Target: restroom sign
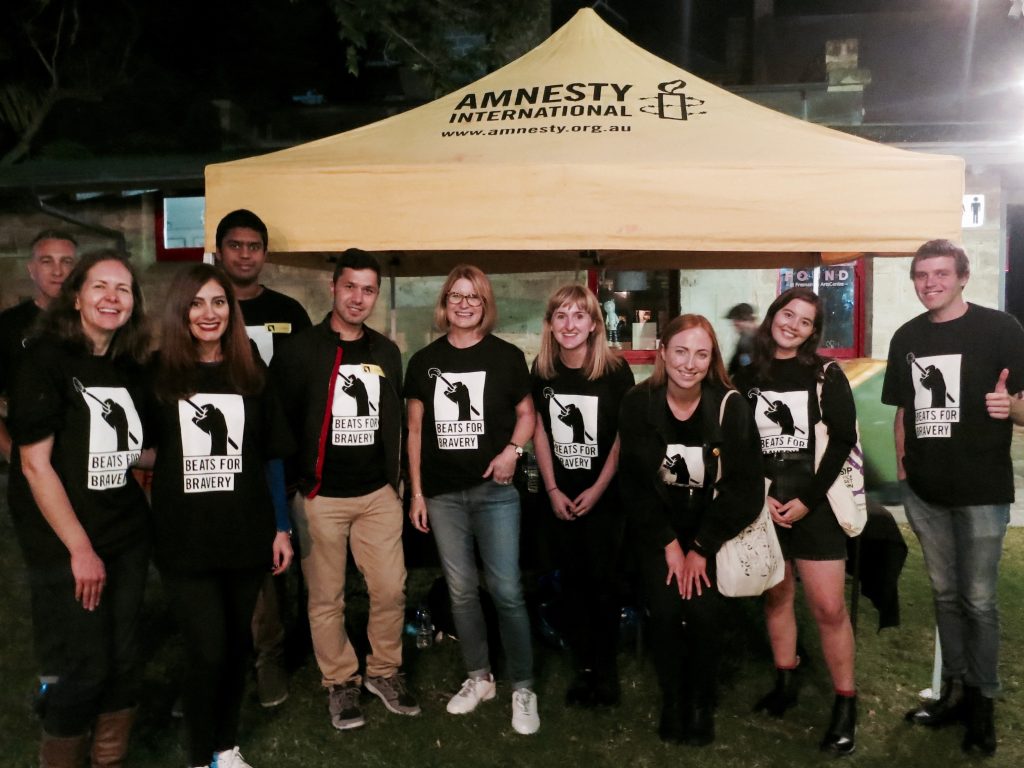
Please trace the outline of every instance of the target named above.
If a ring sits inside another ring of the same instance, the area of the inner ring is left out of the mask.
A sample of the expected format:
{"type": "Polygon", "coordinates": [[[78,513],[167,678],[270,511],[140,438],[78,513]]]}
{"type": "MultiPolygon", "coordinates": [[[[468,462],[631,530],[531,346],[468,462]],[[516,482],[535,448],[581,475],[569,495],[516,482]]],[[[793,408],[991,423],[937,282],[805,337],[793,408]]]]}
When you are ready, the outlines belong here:
{"type": "Polygon", "coordinates": [[[978,194],[969,194],[963,196],[962,211],[962,228],[974,228],[982,226],[985,220],[985,199],[984,195],[978,194]]]}

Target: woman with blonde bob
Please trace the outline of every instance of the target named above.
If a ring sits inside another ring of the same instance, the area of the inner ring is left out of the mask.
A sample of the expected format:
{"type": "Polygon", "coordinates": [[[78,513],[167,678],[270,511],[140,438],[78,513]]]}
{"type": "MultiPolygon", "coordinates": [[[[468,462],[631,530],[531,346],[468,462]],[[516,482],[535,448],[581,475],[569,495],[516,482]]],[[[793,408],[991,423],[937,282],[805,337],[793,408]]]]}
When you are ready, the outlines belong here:
{"type": "Polygon", "coordinates": [[[616,654],[619,605],[615,602],[617,568],[623,533],[623,520],[615,481],[619,458],[618,413],[622,398],[635,382],[628,364],[610,351],[605,337],[603,316],[597,298],[587,287],[573,284],[560,287],[549,299],[544,317],[540,352],[533,368],[533,401],[539,415],[533,437],[539,468],[554,516],[549,526],[559,566],[566,617],[566,633],[574,667],[574,677],[566,693],[566,705],[587,707],[618,704],[619,694],[616,654]]]}
{"type": "Polygon", "coordinates": [[[540,727],[536,696],[532,689],[533,667],[530,628],[519,572],[520,502],[511,481],[523,446],[533,434],[535,415],[525,357],[519,349],[491,334],[497,318],[493,290],[485,274],[475,266],[459,265],[448,275],[435,306],[435,322],[445,334],[411,357],[406,376],[409,472],[412,495],[410,518],[415,528],[425,533],[433,529],[449,592],[456,629],[468,675],[459,692],[446,705],[450,714],[467,714],[497,694],[491,671],[486,627],[479,597],[479,577],[473,543],[478,547],[490,593],[497,608],[500,632],[512,685],[512,728],[522,734],[534,734],[540,727]]]}
{"type": "Polygon", "coordinates": [[[715,556],[721,545],[738,534],[757,517],[765,500],[760,445],[753,417],[743,398],[733,393],[713,328],[704,316],[687,314],[672,320],[663,331],[653,376],[626,394],[620,413],[620,480],[635,531],[641,578],[651,618],[651,643],[663,701],[659,730],[662,740],[699,746],[713,742],[717,671],[720,654],[720,614],[724,600],[715,587],[715,556]]]}

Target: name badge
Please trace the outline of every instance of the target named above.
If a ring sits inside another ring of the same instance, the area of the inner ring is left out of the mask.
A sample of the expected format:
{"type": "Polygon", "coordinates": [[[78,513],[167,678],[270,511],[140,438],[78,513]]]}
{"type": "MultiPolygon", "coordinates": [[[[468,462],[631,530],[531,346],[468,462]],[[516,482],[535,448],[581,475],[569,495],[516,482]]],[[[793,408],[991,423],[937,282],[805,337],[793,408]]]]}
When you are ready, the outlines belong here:
{"type": "Polygon", "coordinates": [[[265,326],[266,330],[273,334],[290,334],[292,330],[292,327],[290,323],[285,323],[280,322],[276,323],[266,323],[265,326]]]}

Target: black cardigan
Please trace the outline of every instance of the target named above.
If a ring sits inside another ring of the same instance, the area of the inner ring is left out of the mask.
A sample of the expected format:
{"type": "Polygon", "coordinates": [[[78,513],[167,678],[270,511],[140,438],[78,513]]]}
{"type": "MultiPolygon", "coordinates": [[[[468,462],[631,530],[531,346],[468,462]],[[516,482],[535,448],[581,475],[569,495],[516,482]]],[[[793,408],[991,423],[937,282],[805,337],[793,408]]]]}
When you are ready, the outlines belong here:
{"type": "MultiPolygon", "coordinates": [[[[705,557],[712,557],[724,542],[734,537],[755,519],[763,507],[765,490],[759,434],[750,409],[742,396],[733,395],[726,405],[723,423],[719,425],[720,405],[726,390],[704,384],[699,405],[706,431],[704,438],[705,478],[714,478],[717,473],[717,462],[721,461],[722,475],[717,484],[707,483],[705,509],[692,548],[705,557]]],[[[667,394],[665,385],[655,387],[648,381],[633,388],[624,398],[619,418],[621,446],[618,475],[628,516],[642,545],[663,547],[678,538],[670,520],[667,498],[658,475],[669,440],[667,394]]]]}

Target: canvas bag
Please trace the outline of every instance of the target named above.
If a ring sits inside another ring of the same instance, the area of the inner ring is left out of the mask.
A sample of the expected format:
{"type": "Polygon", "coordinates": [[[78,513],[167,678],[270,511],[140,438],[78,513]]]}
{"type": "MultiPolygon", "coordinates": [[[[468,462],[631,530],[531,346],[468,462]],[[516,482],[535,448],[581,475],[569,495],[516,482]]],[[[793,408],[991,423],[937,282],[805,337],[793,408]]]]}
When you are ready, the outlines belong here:
{"type": "MultiPolygon", "coordinates": [[[[827,499],[840,526],[848,537],[857,537],[863,530],[867,521],[867,499],[865,489],[864,466],[864,458],[857,425],[857,439],[837,478],[827,492],[827,499]]],[[[819,464],[828,444],[828,430],[822,419],[815,424],[815,469],[819,464]]],[[[823,412],[821,402],[823,382],[819,381],[817,385],[817,393],[819,413],[823,412]]],[[[831,365],[837,365],[833,361],[825,365],[826,370],[831,365]]]]}
{"type": "MultiPolygon", "coordinates": [[[[737,535],[723,544],[716,554],[716,584],[719,592],[726,597],[746,597],[757,596],[781,582],[785,574],[785,567],[783,555],[774,524],[770,516],[767,501],[768,479],[765,483],[765,501],[757,518],[737,535]]],[[[719,420],[721,425],[729,396],[736,394],[735,390],[729,390],[722,399],[719,420]]],[[[717,494],[717,484],[721,477],[721,461],[718,461],[715,496],[717,494]]]]}

